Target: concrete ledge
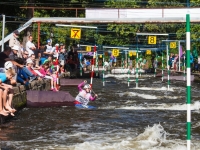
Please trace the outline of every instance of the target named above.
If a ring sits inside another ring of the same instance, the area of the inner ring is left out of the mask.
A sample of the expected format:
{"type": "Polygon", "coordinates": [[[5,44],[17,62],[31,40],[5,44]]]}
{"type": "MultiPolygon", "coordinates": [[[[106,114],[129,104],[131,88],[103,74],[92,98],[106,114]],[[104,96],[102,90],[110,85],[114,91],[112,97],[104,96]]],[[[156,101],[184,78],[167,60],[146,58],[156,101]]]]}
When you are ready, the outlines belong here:
{"type": "MultiPolygon", "coordinates": [[[[18,86],[13,88],[14,90],[14,95],[12,105],[14,108],[18,110],[26,106],[27,100],[27,92],[25,91],[30,90],[46,91],[50,90],[51,86],[50,84],[50,80],[48,79],[45,79],[41,80],[35,80],[30,83],[28,87],[26,87],[23,85],[18,86]]],[[[67,73],[63,73],[60,77],[60,78],[69,77],[70,77],[70,73],[68,71],[67,73]]]]}

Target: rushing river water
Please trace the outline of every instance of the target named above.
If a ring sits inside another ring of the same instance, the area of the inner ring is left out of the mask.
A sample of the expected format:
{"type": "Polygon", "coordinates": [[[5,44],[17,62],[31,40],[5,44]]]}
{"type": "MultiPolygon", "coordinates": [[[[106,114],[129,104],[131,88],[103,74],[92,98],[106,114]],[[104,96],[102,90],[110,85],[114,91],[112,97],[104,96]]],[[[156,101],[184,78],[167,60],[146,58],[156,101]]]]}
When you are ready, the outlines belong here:
{"type": "MultiPolygon", "coordinates": [[[[117,75],[108,77],[107,75],[105,87],[102,86],[102,79],[94,79],[93,89],[100,97],[89,105],[98,106],[98,110],[93,111],[79,110],[73,107],[41,108],[25,108],[18,113],[18,115],[1,126],[0,134],[1,144],[1,150],[60,150],[186,150],[186,83],[183,81],[171,81],[170,89],[167,91],[167,82],[162,82],[160,78],[146,77],[139,79],[139,88],[135,89],[135,83],[134,78],[131,78],[130,88],[127,85],[127,78],[123,75],[117,75]]],[[[192,111],[192,150],[200,150],[200,102],[199,83],[192,83],[192,103],[191,107],[192,111]]],[[[78,92],[77,87],[69,88],[66,87],[61,90],[68,90],[74,97],[78,92]]]]}

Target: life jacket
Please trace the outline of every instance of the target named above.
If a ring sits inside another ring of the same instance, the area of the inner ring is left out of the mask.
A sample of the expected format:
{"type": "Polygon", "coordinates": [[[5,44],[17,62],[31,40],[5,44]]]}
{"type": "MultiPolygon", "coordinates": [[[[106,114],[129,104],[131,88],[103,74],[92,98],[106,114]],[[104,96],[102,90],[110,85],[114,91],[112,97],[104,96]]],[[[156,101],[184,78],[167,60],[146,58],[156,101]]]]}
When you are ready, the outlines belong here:
{"type": "Polygon", "coordinates": [[[83,91],[80,91],[78,95],[76,96],[75,100],[79,102],[84,105],[87,105],[90,99],[91,93],[87,93],[85,90],[81,90],[83,91]]]}

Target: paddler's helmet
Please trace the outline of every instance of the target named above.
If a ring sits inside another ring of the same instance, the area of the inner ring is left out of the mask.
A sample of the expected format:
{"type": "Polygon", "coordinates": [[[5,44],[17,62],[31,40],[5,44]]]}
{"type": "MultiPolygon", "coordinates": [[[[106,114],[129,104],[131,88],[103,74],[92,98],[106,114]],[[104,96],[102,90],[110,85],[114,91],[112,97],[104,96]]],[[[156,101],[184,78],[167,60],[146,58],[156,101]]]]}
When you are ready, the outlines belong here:
{"type": "Polygon", "coordinates": [[[86,89],[90,89],[91,88],[90,84],[86,84],[86,86],[85,84],[83,88],[86,89]]]}

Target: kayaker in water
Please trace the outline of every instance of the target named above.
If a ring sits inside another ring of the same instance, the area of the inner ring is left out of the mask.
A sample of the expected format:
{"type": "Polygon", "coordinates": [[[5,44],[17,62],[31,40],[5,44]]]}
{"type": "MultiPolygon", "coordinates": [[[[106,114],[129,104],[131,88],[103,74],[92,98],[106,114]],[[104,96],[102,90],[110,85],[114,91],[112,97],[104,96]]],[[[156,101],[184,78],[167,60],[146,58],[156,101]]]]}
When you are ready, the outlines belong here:
{"type": "Polygon", "coordinates": [[[85,81],[79,84],[78,87],[79,93],[76,97],[75,100],[75,104],[81,104],[86,106],[89,102],[90,101],[94,101],[97,97],[99,95],[95,94],[93,97],[91,93],[91,87],[89,83],[88,85],[86,79],[85,81]]]}

